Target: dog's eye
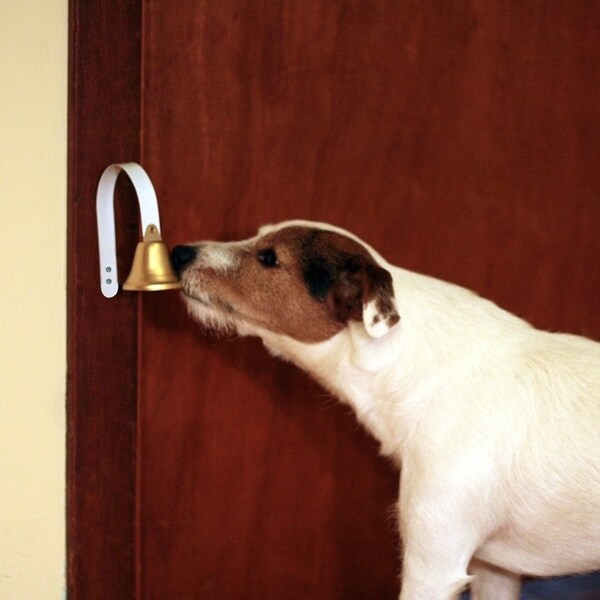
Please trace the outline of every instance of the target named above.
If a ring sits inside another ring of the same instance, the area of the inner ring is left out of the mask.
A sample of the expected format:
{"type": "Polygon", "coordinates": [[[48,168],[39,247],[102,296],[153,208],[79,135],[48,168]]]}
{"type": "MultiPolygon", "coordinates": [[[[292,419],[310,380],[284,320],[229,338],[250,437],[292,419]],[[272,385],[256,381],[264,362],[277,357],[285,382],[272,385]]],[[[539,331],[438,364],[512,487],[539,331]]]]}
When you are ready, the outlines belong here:
{"type": "Polygon", "coordinates": [[[279,266],[277,256],[273,248],[267,248],[262,250],[258,251],[257,256],[258,261],[264,266],[270,268],[279,266]]]}

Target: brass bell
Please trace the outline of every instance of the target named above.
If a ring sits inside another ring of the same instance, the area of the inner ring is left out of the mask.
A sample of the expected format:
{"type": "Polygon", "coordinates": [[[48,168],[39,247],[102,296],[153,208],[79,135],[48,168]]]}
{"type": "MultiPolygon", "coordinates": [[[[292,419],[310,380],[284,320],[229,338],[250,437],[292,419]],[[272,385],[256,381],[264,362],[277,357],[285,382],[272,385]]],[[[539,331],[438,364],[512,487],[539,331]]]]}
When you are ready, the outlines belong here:
{"type": "Polygon", "coordinates": [[[142,242],[137,243],[131,271],[123,285],[123,290],[134,291],[155,291],[180,288],[181,283],[173,268],[168,247],[162,240],[158,227],[154,223],[147,226],[142,242]]]}

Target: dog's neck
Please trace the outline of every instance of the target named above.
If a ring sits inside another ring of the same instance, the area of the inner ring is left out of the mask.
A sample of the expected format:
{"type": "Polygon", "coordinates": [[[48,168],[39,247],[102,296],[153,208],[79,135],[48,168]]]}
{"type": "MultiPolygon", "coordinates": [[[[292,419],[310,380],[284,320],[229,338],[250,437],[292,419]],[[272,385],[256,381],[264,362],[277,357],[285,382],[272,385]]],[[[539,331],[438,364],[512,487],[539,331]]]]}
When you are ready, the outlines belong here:
{"type": "Polygon", "coordinates": [[[309,344],[267,331],[258,332],[266,346],[274,355],[292,362],[310,374],[326,388],[353,408],[359,420],[380,441],[382,453],[400,461],[407,438],[429,402],[437,397],[443,378],[466,365],[475,365],[482,353],[496,352],[502,345],[503,332],[517,321],[522,328],[522,322],[469,291],[454,285],[392,267],[397,300],[401,317],[400,322],[381,338],[376,339],[369,336],[361,322],[350,321],[344,329],[324,342],[309,344]],[[469,330],[464,321],[477,312],[479,321],[489,320],[489,340],[497,332],[497,347],[482,348],[477,333],[469,338],[464,332],[469,330]]]}
{"type": "MultiPolygon", "coordinates": [[[[275,356],[292,362],[307,372],[338,398],[352,407],[361,422],[381,444],[381,453],[400,461],[404,441],[409,433],[403,429],[403,424],[415,423],[414,412],[420,409],[420,388],[425,380],[431,358],[423,345],[412,342],[419,335],[412,316],[407,310],[407,318],[401,317],[401,322],[380,338],[373,338],[367,332],[362,322],[350,321],[344,329],[324,342],[309,344],[267,331],[258,332],[265,345],[275,356]]],[[[410,306],[411,300],[407,285],[403,285],[402,301],[410,306]]]]}

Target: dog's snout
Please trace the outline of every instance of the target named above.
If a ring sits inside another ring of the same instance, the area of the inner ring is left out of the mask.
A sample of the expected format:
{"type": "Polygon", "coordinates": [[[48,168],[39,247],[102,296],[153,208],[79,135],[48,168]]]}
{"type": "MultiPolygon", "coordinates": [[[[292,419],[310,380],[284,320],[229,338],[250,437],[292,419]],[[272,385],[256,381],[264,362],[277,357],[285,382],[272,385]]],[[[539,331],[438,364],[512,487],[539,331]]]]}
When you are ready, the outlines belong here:
{"type": "Polygon", "coordinates": [[[195,259],[197,252],[196,248],[194,246],[178,245],[172,251],[172,260],[176,270],[179,275],[183,272],[188,265],[195,259]]]}

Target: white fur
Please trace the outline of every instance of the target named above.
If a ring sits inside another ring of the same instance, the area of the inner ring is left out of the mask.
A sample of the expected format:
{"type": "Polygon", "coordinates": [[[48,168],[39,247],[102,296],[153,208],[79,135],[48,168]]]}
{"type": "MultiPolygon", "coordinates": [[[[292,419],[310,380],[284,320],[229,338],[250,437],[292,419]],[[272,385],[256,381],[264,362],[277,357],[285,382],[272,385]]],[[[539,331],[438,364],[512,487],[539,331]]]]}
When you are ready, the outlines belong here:
{"type": "Polygon", "coordinates": [[[205,242],[205,251],[203,255],[206,261],[206,266],[221,271],[226,271],[235,268],[239,263],[239,254],[235,251],[249,243],[247,242],[243,242],[223,244],[216,242],[205,242]]]}
{"type": "MultiPolygon", "coordinates": [[[[312,345],[256,327],[241,332],[259,335],[273,353],[296,363],[354,409],[359,419],[381,443],[382,452],[401,464],[400,523],[404,552],[401,600],[452,600],[474,575],[473,593],[476,600],[517,600],[520,575],[547,576],[600,569],[600,344],[577,336],[545,333],[463,288],[392,266],[365,243],[361,242],[392,276],[400,322],[389,330],[382,322],[367,330],[363,323],[353,322],[329,340],[312,345]]],[[[294,221],[261,229],[258,236],[292,225],[318,226],[358,238],[331,225],[294,221]]]]}

